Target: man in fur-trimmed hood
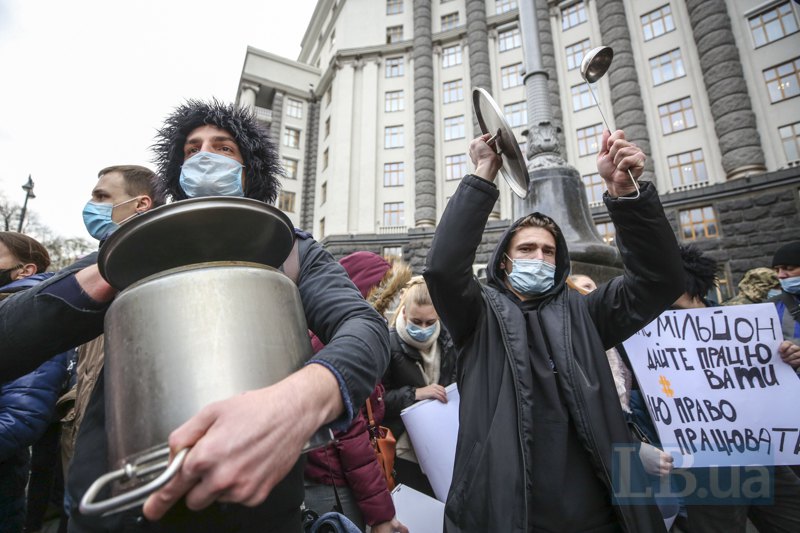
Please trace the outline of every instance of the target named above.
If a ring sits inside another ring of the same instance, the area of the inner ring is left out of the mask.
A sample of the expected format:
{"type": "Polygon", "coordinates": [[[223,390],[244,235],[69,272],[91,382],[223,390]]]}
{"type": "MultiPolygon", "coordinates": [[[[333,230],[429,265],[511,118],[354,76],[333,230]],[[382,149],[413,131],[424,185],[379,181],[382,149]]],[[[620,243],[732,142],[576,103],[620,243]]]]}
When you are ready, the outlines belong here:
{"type": "MultiPolygon", "coordinates": [[[[190,144],[192,132],[204,126],[211,126],[228,133],[238,147],[243,179],[243,196],[273,204],[280,190],[279,177],[282,173],[277,149],[266,128],[260,124],[250,110],[213,99],[208,102],[189,100],[175,109],[158,132],[155,143],[152,147],[164,191],[175,200],[181,200],[192,196],[182,187],[181,177],[185,160],[205,146],[190,144]]],[[[224,142],[212,147],[221,154],[227,148],[224,142]]]]}

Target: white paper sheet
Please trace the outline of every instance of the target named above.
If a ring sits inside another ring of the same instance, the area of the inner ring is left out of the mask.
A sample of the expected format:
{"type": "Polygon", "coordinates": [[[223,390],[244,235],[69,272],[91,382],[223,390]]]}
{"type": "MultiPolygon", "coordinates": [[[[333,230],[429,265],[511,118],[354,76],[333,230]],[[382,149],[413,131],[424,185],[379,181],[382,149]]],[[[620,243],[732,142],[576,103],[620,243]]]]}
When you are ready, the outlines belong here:
{"type": "Polygon", "coordinates": [[[427,476],[437,498],[441,502],[445,502],[452,478],[459,422],[458,418],[460,398],[457,386],[454,382],[446,388],[448,401],[446,404],[436,400],[426,400],[418,402],[402,411],[401,417],[408,433],[421,468],[427,476]]]}
{"type": "Polygon", "coordinates": [[[444,503],[399,483],[391,493],[395,508],[397,519],[407,527],[410,533],[441,533],[443,529],[444,509],[444,503]]]}

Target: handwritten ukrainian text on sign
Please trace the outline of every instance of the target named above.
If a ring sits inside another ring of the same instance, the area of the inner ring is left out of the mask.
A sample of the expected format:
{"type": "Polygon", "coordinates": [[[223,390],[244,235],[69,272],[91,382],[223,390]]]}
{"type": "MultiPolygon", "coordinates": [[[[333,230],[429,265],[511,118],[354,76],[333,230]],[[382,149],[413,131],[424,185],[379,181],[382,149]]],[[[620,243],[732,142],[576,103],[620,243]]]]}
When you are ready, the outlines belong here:
{"type": "Polygon", "coordinates": [[[800,410],[796,407],[800,394],[800,380],[793,370],[781,360],[777,350],[783,339],[776,310],[773,304],[751,305],[668,311],[623,343],[665,450],[683,455],[682,466],[800,464],[800,410]]]}

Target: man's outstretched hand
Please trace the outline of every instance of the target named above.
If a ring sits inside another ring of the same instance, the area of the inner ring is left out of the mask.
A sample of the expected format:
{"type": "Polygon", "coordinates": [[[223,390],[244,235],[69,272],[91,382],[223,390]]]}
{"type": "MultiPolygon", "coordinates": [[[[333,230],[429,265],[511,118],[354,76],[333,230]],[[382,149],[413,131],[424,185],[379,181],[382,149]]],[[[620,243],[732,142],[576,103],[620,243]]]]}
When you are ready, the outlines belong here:
{"type": "Polygon", "coordinates": [[[304,445],[319,427],[337,417],[344,409],[337,379],[327,368],[318,364],[311,364],[272,386],[242,394],[207,406],[170,435],[169,442],[172,455],[185,448],[191,448],[176,476],[161,489],[148,498],[143,507],[145,518],[158,521],[183,496],[189,509],[200,510],[217,501],[254,506],[260,504],[294,466],[304,445]]]}
{"type": "Polygon", "coordinates": [[[640,148],[626,140],[623,130],[617,130],[613,134],[604,129],[600,150],[597,157],[597,165],[600,176],[604,180],[609,193],[613,197],[623,196],[635,192],[636,188],[628,172],[629,169],[634,179],[638,179],[643,173],[646,156],[640,148]]]}

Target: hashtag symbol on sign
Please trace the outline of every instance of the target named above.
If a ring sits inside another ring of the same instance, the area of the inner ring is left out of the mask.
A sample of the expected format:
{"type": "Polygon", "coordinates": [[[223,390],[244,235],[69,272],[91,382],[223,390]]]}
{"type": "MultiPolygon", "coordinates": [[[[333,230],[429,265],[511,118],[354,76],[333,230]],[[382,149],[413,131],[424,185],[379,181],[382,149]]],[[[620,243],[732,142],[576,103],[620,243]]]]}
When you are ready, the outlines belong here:
{"type": "Polygon", "coordinates": [[[674,394],[674,390],[671,388],[671,384],[669,380],[664,377],[666,376],[661,375],[659,381],[662,386],[662,390],[667,396],[671,398],[674,394]]]}

